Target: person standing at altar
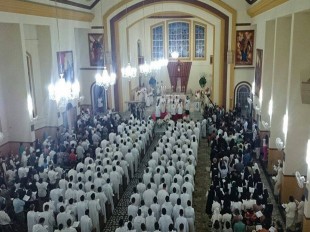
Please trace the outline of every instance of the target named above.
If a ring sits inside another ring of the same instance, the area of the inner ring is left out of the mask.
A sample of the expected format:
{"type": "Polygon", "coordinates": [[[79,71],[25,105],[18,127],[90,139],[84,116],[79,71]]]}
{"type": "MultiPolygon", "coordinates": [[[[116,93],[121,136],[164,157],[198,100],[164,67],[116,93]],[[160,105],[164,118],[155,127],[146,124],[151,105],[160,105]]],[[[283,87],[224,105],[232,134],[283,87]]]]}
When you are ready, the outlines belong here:
{"type": "Polygon", "coordinates": [[[163,97],[161,97],[160,104],[160,111],[162,116],[164,117],[163,113],[164,115],[166,111],[166,99],[163,97]]]}
{"type": "Polygon", "coordinates": [[[171,113],[170,111],[172,118],[173,119],[171,120],[176,121],[176,105],[174,99],[171,104],[171,113]]]}
{"type": "Polygon", "coordinates": [[[177,119],[182,119],[183,113],[183,104],[181,99],[180,99],[178,104],[177,105],[176,109],[177,107],[177,119]]]}
{"type": "Polygon", "coordinates": [[[189,96],[187,96],[185,102],[185,114],[188,115],[190,114],[190,100],[189,96]]]}
{"type": "Polygon", "coordinates": [[[166,109],[167,113],[170,113],[171,115],[171,109],[172,99],[171,95],[169,96],[168,97],[166,101],[166,109]]]}
{"type": "Polygon", "coordinates": [[[158,99],[157,102],[155,109],[155,114],[156,120],[160,119],[161,111],[161,106],[160,99],[158,99]]]}

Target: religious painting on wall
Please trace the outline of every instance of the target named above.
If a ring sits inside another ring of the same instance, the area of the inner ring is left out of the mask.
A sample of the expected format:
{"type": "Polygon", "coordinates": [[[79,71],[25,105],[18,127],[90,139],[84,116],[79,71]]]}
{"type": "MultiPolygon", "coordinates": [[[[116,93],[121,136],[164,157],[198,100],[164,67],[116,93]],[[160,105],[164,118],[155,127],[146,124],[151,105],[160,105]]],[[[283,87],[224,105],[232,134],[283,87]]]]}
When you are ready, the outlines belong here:
{"type": "Polygon", "coordinates": [[[103,34],[94,33],[90,33],[89,35],[88,33],[88,40],[89,52],[90,62],[90,66],[104,66],[104,55],[103,38],[103,34]]]}
{"type": "Polygon", "coordinates": [[[63,74],[64,79],[73,83],[74,81],[74,67],[73,56],[73,52],[71,51],[60,51],[62,52],[57,52],[57,57],[58,71],[59,75],[63,74]]]}
{"type": "Polygon", "coordinates": [[[254,30],[245,30],[241,31],[237,31],[236,38],[236,45],[235,64],[237,66],[248,65],[252,65],[253,63],[253,57],[254,37],[254,30]]]}
{"type": "Polygon", "coordinates": [[[262,68],[263,56],[263,50],[261,49],[256,49],[256,57],[255,74],[255,95],[259,97],[259,93],[261,88],[262,68]]]}

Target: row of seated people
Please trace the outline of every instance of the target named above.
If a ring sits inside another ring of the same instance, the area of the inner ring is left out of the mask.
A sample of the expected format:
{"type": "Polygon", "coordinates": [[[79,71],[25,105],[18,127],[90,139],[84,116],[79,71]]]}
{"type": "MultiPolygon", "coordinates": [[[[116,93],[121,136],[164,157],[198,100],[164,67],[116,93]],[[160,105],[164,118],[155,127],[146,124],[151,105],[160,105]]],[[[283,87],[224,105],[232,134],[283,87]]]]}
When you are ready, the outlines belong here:
{"type": "Polygon", "coordinates": [[[144,231],[160,231],[164,232],[173,231],[187,231],[194,232],[195,228],[194,224],[195,218],[195,212],[192,206],[194,187],[194,183],[195,169],[197,158],[198,141],[194,131],[195,128],[199,127],[198,135],[198,139],[200,134],[200,127],[196,124],[192,122],[185,122],[179,121],[175,127],[172,120],[168,126],[166,131],[152,153],[149,161],[142,177],[137,185],[133,190],[128,208],[128,220],[125,224],[123,219],[120,220],[120,225],[115,232],[126,231],[135,231],[139,232],[144,231]]]}
{"type": "MultiPolygon", "coordinates": [[[[56,227],[60,231],[75,231],[77,226],[82,232],[95,231],[102,231],[104,223],[114,210],[114,205],[119,199],[122,189],[129,181],[129,174],[132,177],[137,168],[138,163],[147,146],[152,140],[153,123],[151,120],[147,121],[139,121],[131,117],[127,124],[123,123],[121,129],[118,133],[111,132],[114,136],[109,136],[109,140],[100,140],[97,147],[93,153],[86,147],[82,147],[82,154],[79,162],[71,169],[65,170],[53,163],[53,158],[50,158],[49,165],[43,169],[38,166],[34,167],[23,166],[19,167],[13,182],[12,193],[13,202],[8,198],[4,205],[8,206],[13,205],[14,212],[14,216],[16,222],[23,226],[20,231],[26,231],[25,227],[30,231],[47,231],[52,232],[56,227]],[[141,141],[136,139],[141,136],[141,141]],[[27,220],[27,226],[24,225],[27,220]]],[[[82,142],[76,140],[75,155],[79,157],[78,148],[82,142]]],[[[45,150],[43,156],[49,157],[51,151],[45,150]]],[[[95,125],[90,133],[95,133],[99,126],[95,125]]],[[[98,119],[97,124],[102,123],[98,119]]],[[[41,158],[37,157],[36,162],[41,158]]],[[[88,140],[83,137],[83,141],[88,140]]],[[[55,155],[60,151],[55,151],[55,155]]]]}

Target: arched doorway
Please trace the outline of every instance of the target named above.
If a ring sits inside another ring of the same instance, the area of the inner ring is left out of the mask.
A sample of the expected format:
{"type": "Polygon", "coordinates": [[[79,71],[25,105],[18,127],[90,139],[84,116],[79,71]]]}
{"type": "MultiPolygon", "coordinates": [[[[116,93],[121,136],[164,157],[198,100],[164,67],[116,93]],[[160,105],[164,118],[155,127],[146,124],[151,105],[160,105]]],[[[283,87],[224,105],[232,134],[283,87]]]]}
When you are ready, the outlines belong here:
{"type": "Polygon", "coordinates": [[[91,95],[92,111],[94,114],[99,113],[104,113],[107,109],[107,103],[106,92],[104,88],[100,86],[96,85],[96,83],[93,83],[91,87],[91,95]]]}
{"type": "Polygon", "coordinates": [[[250,107],[247,100],[251,93],[251,85],[247,82],[240,82],[235,88],[234,99],[235,97],[235,104],[241,108],[241,114],[243,115],[247,115],[247,111],[249,108],[250,107]]]}

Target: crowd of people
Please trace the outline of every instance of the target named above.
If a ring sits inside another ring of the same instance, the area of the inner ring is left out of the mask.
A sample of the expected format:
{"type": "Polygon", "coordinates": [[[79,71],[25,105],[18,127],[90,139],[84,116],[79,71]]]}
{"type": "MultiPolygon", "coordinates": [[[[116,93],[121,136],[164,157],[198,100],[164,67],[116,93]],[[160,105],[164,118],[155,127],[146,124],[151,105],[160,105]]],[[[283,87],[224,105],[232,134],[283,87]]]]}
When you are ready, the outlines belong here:
{"type": "Polygon", "coordinates": [[[198,146],[200,135],[200,122],[191,121],[187,122],[179,120],[176,124],[173,120],[170,120],[164,134],[160,139],[150,156],[150,159],[144,173],[137,186],[133,188],[133,193],[130,199],[130,203],[128,207],[128,219],[125,224],[125,219],[121,219],[119,223],[119,227],[115,232],[126,231],[135,231],[139,232],[146,231],[150,232],[157,231],[167,232],[170,231],[195,232],[195,228],[194,224],[195,218],[195,212],[192,206],[194,187],[195,168],[197,163],[198,146]]]}
{"type": "Polygon", "coordinates": [[[78,226],[81,232],[102,231],[102,224],[106,221],[108,212],[114,210],[114,203],[120,198],[120,187],[126,185],[137,170],[140,158],[153,138],[153,130],[154,122],[150,120],[139,120],[132,117],[127,122],[121,122],[111,114],[93,117],[86,111],[82,111],[77,123],[77,129],[75,133],[67,131],[57,133],[55,140],[48,136],[42,143],[38,140],[28,148],[21,143],[19,149],[19,155],[9,154],[6,160],[1,160],[2,175],[1,182],[0,215],[0,227],[6,231],[17,229],[21,231],[36,232],[68,231],[74,232],[78,226]]]}
{"type": "Polygon", "coordinates": [[[160,97],[158,97],[155,108],[155,115],[156,119],[164,118],[167,114],[171,116],[171,119],[175,121],[179,119],[183,119],[183,115],[189,115],[190,111],[191,103],[189,95],[188,97],[187,95],[185,99],[183,99],[178,95],[164,95],[160,97]]]}
{"type": "Polygon", "coordinates": [[[213,232],[223,231],[227,232],[232,231],[237,232],[254,231],[284,231],[280,223],[276,223],[272,221],[272,216],[273,206],[271,203],[269,194],[261,179],[259,165],[254,162],[260,160],[260,149],[255,149],[260,147],[260,143],[257,131],[257,126],[254,120],[252,128],[248,128],[248,122],[239,114],[235,112],[226,112],[220,108],[207,108],[205,114],[206,119],[203,123],[207,125],[211,150],[210,158],[211,160],[211,166],[210,171],[211,185],[207,193],[207,197],[206,212],[211,219],[211,227],[213,232]]]}

